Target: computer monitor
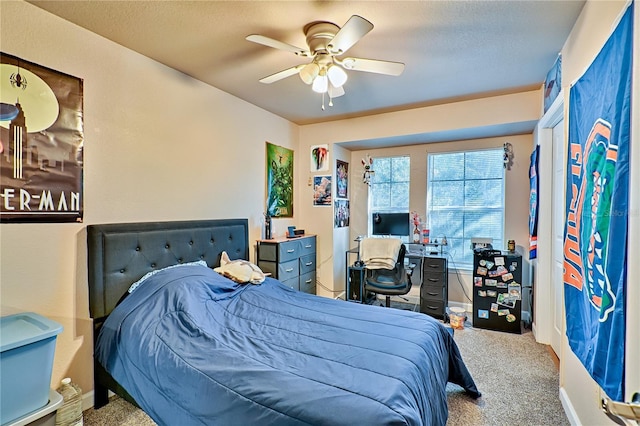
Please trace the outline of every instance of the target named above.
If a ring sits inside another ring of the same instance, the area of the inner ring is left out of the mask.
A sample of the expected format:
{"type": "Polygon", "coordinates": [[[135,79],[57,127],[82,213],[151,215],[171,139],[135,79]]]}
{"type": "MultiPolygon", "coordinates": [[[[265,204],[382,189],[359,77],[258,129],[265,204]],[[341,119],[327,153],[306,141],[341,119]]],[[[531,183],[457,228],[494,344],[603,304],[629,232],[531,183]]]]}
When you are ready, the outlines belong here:
{"type": "Polygon", "coordinates": [[[410,236],[410,213],[372,213],[372,235],[410,236]]]}

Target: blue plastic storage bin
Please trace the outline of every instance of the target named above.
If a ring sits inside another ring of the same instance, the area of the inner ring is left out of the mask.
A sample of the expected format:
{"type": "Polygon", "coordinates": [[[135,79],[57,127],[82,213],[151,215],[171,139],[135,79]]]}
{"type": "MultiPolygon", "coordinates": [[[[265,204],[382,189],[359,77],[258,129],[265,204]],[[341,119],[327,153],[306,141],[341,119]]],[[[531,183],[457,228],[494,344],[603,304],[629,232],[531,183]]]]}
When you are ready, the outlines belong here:
{"type": "Polygon", "coordinates": [[[62,330],[61,325],[35,313],[28,312],[2,317],[0,319],[0,369],[2,376],[0,383],[0,424],[4,425],[12,421],[44,407],[49,403],[50,389],[56,338],[62,330]]]}

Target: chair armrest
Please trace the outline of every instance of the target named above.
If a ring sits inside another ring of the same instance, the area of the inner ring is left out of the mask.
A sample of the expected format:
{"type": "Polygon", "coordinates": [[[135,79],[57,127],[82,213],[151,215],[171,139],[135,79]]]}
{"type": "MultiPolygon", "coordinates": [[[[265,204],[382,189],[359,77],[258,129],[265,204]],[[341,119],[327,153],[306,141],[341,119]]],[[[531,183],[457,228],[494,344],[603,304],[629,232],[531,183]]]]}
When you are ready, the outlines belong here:
{"type": "Polygon", "coordinates": [[[414,263],[410,263],[405,267],[407,274],[407,275],[411,276],[414,270],[414,269],[417,265],[414,263]]]}

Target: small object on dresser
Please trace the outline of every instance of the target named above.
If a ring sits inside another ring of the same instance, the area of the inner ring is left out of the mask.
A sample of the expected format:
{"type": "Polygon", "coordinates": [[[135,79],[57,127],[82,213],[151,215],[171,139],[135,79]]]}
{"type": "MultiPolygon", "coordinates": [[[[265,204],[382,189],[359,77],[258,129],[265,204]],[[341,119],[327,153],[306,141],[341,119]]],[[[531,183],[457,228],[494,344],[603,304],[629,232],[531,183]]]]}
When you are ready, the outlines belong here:
{"type": "Polygon", "coordinates": [[[302,229],[295,229],[294,231],[294,235],[297,236],[301,236],[305,234],[305,231],[302,229]]]}

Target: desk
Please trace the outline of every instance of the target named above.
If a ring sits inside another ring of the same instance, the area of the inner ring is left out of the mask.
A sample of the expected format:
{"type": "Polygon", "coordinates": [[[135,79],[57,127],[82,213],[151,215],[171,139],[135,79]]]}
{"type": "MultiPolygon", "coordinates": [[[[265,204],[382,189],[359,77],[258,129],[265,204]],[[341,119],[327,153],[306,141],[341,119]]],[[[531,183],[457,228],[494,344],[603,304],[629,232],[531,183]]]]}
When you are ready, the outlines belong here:
{"type": "MultiPolygon", "coordinates": [[[[434,254],[425,254],[423,249],[419,251],[407,250],[405,257],[409,262],[417,264],[411,276],[412,286],[417,285],[420,289],[420,312],[424,313],[439,319],[446,319],[448,303],[448,264],[446,255],[434,254]]],[[[351,261],[351,256],[358,254],[358,249],[354,248],[346,251],[346,273],[345,280],[346,300],[362,303],[364,297],[364,276],[365,268],[361,266],[354,266],[351,261]]]]}

